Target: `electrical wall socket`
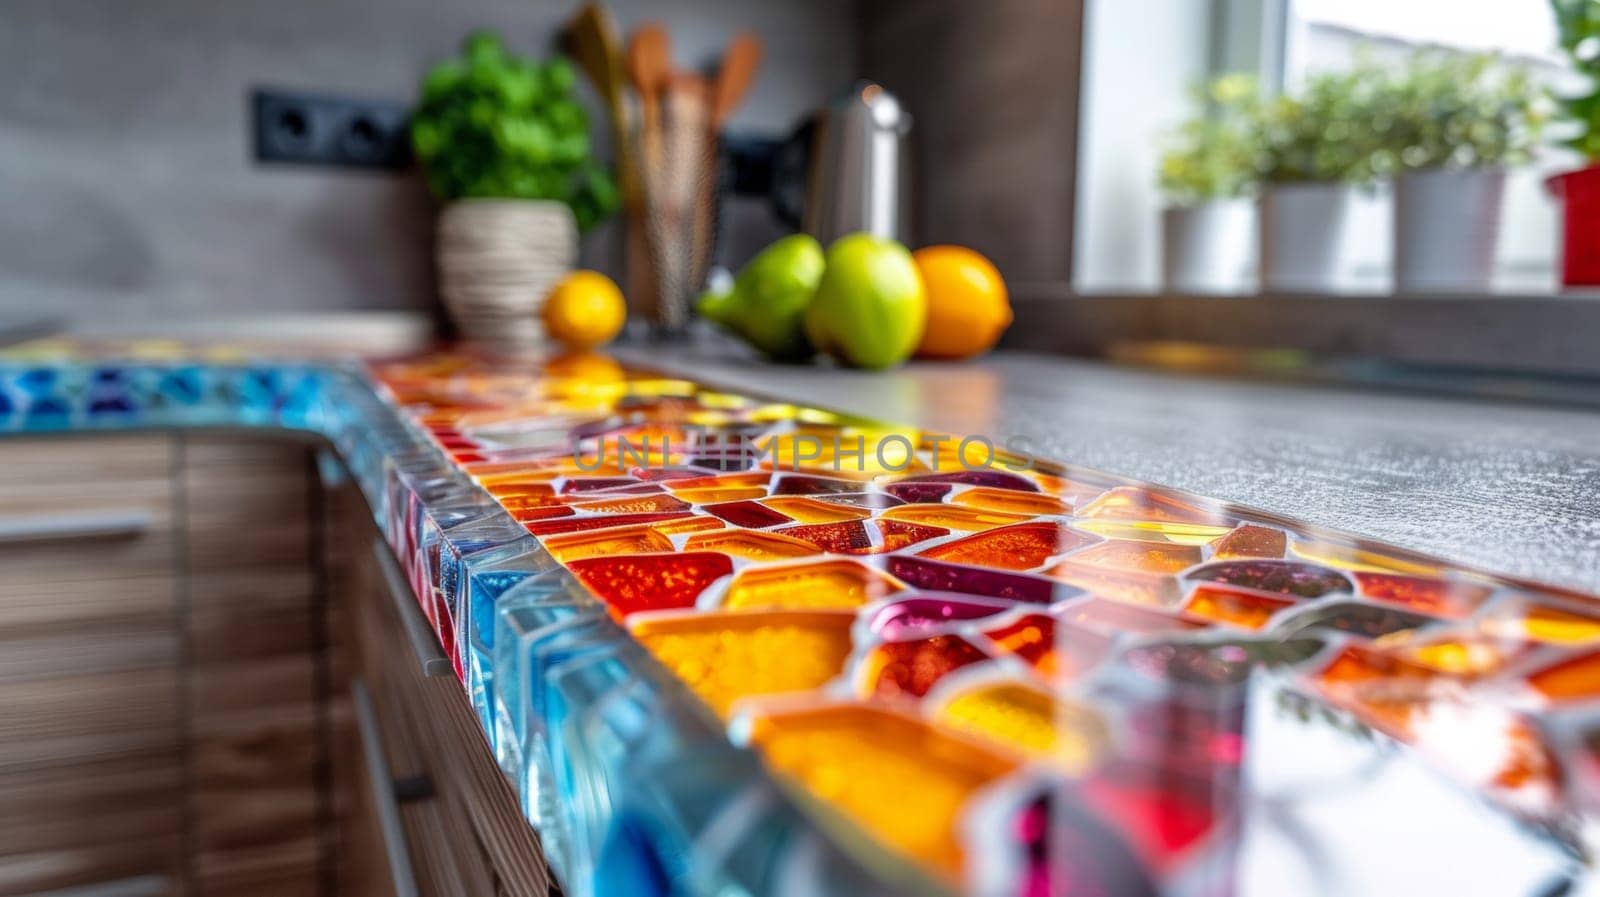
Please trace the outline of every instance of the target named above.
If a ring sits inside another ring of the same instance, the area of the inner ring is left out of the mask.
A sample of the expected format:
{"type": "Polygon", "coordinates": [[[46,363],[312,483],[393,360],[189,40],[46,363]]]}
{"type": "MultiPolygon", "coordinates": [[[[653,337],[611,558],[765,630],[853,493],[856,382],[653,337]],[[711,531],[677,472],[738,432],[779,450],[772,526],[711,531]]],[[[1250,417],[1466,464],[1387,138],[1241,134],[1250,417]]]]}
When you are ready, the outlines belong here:
{"type": "Polygon", "coordinates": [[[350,99],[268,88],[255,88],[251,94],[253,144],[256,161],[267,162],[395,170],[408,166],[410,159],[407,104],[393,101],[350,99]]]}

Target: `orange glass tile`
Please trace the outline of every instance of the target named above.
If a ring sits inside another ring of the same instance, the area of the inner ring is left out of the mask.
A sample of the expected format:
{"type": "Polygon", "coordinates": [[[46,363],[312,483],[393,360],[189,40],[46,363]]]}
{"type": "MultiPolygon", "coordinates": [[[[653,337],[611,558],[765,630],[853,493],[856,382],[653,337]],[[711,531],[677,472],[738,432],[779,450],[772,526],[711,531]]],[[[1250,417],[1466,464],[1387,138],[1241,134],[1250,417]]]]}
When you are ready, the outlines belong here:
{"type": "Polygon", "coordinates": [[[1015,490],[975,487],[954,495],[950,500],[954,504],[978,508],[983,510],[1034,515],[1058,515],[1070,512],[1070,507],[1058,498],[1046,494],[1023,492],[1015,490]]]}
{"type": "Polygon", "coordinates": [[[861,663],[857,681],[860,696],[892,699],[904,697],[921,698],[945,675],[954,670],[989,660],[990,656],[980,647],[962,637],[954,635],[937,635],[927,638],[908,641],[882,643],[872,648],[861,663]]]}
{"type": "Polygon", "coordinates": [[[1600,697],[1600,652],[1587,652],[1544,668],[1530,675],[1527,682],[1538,692],[1551,701],[1564,701],[1600,697]]]}
{"type": "Polygon", "coordinates": [[[1184,609],[1187,613],[1217,622],[1254,630],[1264,628],[1275,613],[1296,605],[1294,601],[1274,596],[1258,594],[1247,591],[1213,586],[1201,586],[1196,589],[1184,609]]]}
{"type": "Polygon", "coordinates": [[[944,700],[934,711],[934,719],[950,728],[989,741],[1034,760],[1045,762],[1070,775],[1085,773],[1108,746],[1109,734],[1104,724],[1095,713],[1087,708],[1052,695],[1049,691],[1022,682],[996,680],[966,688],[944,700]]]}
{"type": "Polygon", "coordinates": [[[725,529],[715,532],[692,535],[685,546],[685,550],[711,550],[759,561],[777,560],[810,556],[820,553],[821,549],[809,542],[772,532],[751,530],[739,528],[725,529]]]}
{"type": "Polygon", "coordinates": [[[709,552],[690,553],[662,554],[587,558],[571,562],[567,566],[580,581],[620,615],[641,611],[692,607],[702,592],[716,580],[733,572],[728,556],[709,552]]]}
{"type": "Polygon", "coordinates": [[[1569,645],[1585,644],[1600,641],[1600,614],[1592,614],[1521,600],[1498,605],[1479,621],[1479,629],[1489,634],[1512,639],[1525,639],[1552,644],[1569,645]]]}
{"type": "Polygon", "coordinates": [[[850,631],[855,615],[847,611],[743,611],[636,617],[629,624],[630,632],[719,715],[725,718],[734,702],[743,698],[817,689],[842,673],[852,650],[850,631]]]}
{"type": "Polygon", "coordinates": [[[806,790],[894,849],[955,881],[965,863],[960,826],[972,797],[1016,768],[1016,761],[963,737],[946,733],[911,716],[865,705],[831,705],[751,718],[748,738],[775,771],[800,783],[806,790]]]}
{"type": "Polygon", "coordinates": [[[667,536],[647,526],[637,526],[549,537],[543,542],[545,548],[559,561],[566,562],[597,556],[669,552],[673,550],[672,542],[667,536]]]}
{"type": "Polygon", "coordinates": [[[525,528],[536,537],[639,524],[651,524],[691,517],[690,512],[657,512],[653,513],[598,515],[544,520],[528,523],[525,528]]]}
{"type": "Polygon", "coordinates": [[[1042,492],[1059,498],[1073,506],[1082,506],[1107,491],[1107,487],[1078,481],[1055,475],[1038,471],[1029,471],[1024,474],[1035,480],[1042,492]]]}
{"type": "Polygon", "coordinates": [[[887,574],[852,561],[838,559],[773,567],[750,568],[742,571],[733,581],[724,600],[724,606],[731,609],[752,608],[796,609],[845,609],[854,608],[900,590],[904,587],[887,574]]]}
{"type": "Polygon", "coordinates": [[[761,498],[767,494],[766,486],[722,486],[684,489],[680,488],[672,490],[675,496],[684,501],[696,504],[705,504],[761,498]]]}
{"type": "Polygon", "coordinates": [[[927,540],[948,535],[948,531],[941,528],[924,526],[894,520],[870,521],[854,521],[784,527],[775,532],[808,542],[825,551],[844,554],[867,555],[897,551],[927,540]]]}
{"type": "Polygon", "coordinates": [[[958,563],[1014,570],[1029,570],[1042,565],[1049,557],[1074,550],[1091,541],[1093,537],[1056,522],[1039,522],[1017,524],[992,529],[927,548],[918,553],[922,556],[958,563]]]}
{"type": "Polygon", "coordinates": [[[518,522],[525,523],[538,520],[544,520],[552,518],[575,517],[577,512],[572,508],[557,504],[553,505],[535,504],[528,507],[507,506],[507,509],[518,522]]]}
{"type": "Polygon", "coordinates": [[[1088,547],[1072,555],[1064,561],[1063,565],[1104,570],[1167,574],[1177,573],[1200,562],[1202,555],[1198,547],[1150,541],[1108,540],[1088,547]]]}
{"type": "Polygon", "coordinates": [[[861,508],[825,502],[809,498],[794,496],[765,498],[761,503],[801,523],[830,523],[862,519],[870,516],[870,511],[861,508]]]}
{"type": "Polygon", "coordinates": [[[1135,521],[1188,523],[1227,527],[1232,525],[1230,520],[1223,514],[1168,496],[1137,487],[1118,487],[1108,491],[1076,512],[1079,517],[1135,521]]]}
{"type": "Polygon", "coordinates": [[[721,530],[727,527],[725,522],[717,518],[699,514],[695,515],[675,517],[662,522],[650,524],[651,528],[665,535],[673,535],[721,530]]]}
{"type": "Polygon", "coordinates": [[[1211,541],[1213,559],[1222,560],[1248,558],[1282,558],[1287,548],[1287,534],[1281,530],[1246,523],[1211,541]]]}
{"type": "Polygon", "coordinates": [[[1412,633],[1402,633],[1384,638],[1380,643],[1385,651],[1406,660],[1452,676],[1474,678],[1496,673],[1529,650],[1528,644],[1467,633],[1457,633],[1418,636],[1412,633]]]}
{"type": "Polygon", "coordinates": [[[646,513],[651,512],[688,510],[691,505],[672,496],[663,494],[655,494],[590,501],[578,502],[573,505],[586,512],[603,513],[646,513]]]}
{"type": "Polygon", "coordinates": [[[1362,594],[1383,602],[1397,604],[1421,613],[1457,619],[1467,617],[1476,611],[1490,595],[1491,589],[1482,585],[1406,575],[1364,572],[1353,573],[1362,594]]]}
{"type": "Polygon", "coordinates": [[[773,475],[769,472],[757,471],[749,472],[711,474],[666,480],[664,484],[670,491],[678,491],[688,489],[705,489],[767,486],[773,475]]]}
{"type": "Polygon", "coordinates": [[[1381,681],[1388,682],[1404,679],[1428,681],[1439,678],[1444,674],[1420,664],[1411,662],[1391,654],[1355,645],[1348,645],[1318,675],[1319,682],[1331,687],[1341,687],[1381,681]]]}
{"type": "Polygon", "coordinates": [[[884,510],[880,516],[884,518],[955,530],[979,531],[1028,520],[1028,516],[937,504],[908,504],[884,510]]]}

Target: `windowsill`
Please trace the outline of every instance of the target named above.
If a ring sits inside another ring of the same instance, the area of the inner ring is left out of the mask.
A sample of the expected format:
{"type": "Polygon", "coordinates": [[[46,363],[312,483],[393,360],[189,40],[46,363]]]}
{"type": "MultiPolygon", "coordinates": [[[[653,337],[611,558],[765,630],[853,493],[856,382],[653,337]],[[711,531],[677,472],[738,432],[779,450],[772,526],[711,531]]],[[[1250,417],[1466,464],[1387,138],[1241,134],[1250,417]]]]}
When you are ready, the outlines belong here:
{"type": "Polygon", "coordinates": [[[1397,295],[1392,293],[1194,295],[1146,293],[1079,293],[1062,284],[1019,284],[1012,291],[1017,321],[1006,344],[1030,350],[1103,357],[1130,343],[1181,342],[1240,349],[1289,349],[1320,357],[1374,359],[1403,364],[1569,376],[1600,376],[1600,355],[1594,347],[1600,323],[1600,289],[1547,294],[1523,293],[1397,295]]]}

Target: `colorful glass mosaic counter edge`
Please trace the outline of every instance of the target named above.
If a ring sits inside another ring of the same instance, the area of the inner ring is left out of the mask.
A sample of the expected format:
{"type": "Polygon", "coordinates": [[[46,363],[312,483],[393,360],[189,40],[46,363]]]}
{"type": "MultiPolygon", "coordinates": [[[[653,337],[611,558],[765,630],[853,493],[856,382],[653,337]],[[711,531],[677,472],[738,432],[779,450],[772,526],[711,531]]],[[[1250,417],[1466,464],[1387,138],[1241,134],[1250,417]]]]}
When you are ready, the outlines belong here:
{"type": "Polygon", "coordinates": [[[361,362],[300,363],[236,357],[199,362],[168,346],[157,359],[107,357],[66,347],[40,359],[0,353],[0,438],[11,436],[201,428],[304,432],[327,440],[334,451],[322,468],[326,477],[350,477],[366,498],[377,525],[463,682],[490,747],[521,798],[553,869],[570,895],[668,893],[663,862],[670,863],[675,893],[714,894],[733,887],[760,894],[778,880],[811,894],[902,895],[932,893],[940,888],[898,857],[870,849],[846,852],[777,786],[752,751],[733,745],[686,691],[509,514],[442,453],[430,436],[391,404],[361,362]],[[491,647],[496,621],[515,628],[500,643],[527,649],[501,652],[522,673],[523,701],[493,702],[491,647]],[[562,730],[561,722],[579,717],[604,723],[606,734],[562,730]],[[738,833],[707,855],[701,834],[710,828],[738,833]],[[560,703],[533,720],[519,712],[544,696],[560,703]]]}
{"type": "Polygon", "coordinates": [[[676,874],[694,878],[693,893],[710,893],[734,883],[759,892],[763,883],[804,878],[813,893],[924,893],[929,884],[891,857],[843,851],[776,788],[752,753],[734,747],[694,701],[530,535],[436,446],[430,436],[384,401],[359,368],[309,365],[206,366],[89,364],[14,369],[0,362],[0,385],[14,416],[0,416],[0,430],[19,432],[182,426],[280,427],[321,433],[331,441],[369,500],[427,615],[454,660],[502,765],[512,777],[564,881],[593,881],[601,893],[637,893],[678,850],[676,874]],[[699,863],[699,832],[735,829],[740,836],[716,851],[720,863],[699,863]],[[495,669],[514,672],[523,693],[518,701],[495,701],[495,669]],[[118,401],[113,386],[131,382],[159,402],[118,401]],[[48,369],[64,390],[58,397],[39,390],[48,369]],[[181,369],[185,386],[167,383],[181,369]],[[576,752],[589,762],[569,763],[576,752]],[[582,719],[582,732],[566,724],[582,719]]]}

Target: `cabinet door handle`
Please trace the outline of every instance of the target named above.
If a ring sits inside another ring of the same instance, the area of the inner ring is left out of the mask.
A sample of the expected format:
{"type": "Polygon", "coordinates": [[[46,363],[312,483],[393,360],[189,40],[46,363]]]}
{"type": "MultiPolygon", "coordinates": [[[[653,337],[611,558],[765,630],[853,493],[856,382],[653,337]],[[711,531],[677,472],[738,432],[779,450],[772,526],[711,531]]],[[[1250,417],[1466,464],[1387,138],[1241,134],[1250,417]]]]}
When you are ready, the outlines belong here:
{"type": "Polygon", "coordinates": [[[453,675],[453,666],[443,653],[437,638],[422,613],[409,583],[387,544],[379,537],[373,541],[373,553],[383,578],[385,586],[397,613],[414,656],[424,676],[440,677],[453,675]]]}
{"type": "Polygon", "coordinates": [[[141,535],[151,529],[154,523],[154,515],[147,510],[63,514],[59,513],[32,515],[0,516],[0,544],[9,544],[125,538],[141,535]]]}
{"type": "Polygon", "coordinates": [[[401,820],[394,782],[389,762],[383,747],[376,714],[369,691],[362,680],[356,678],[351,685],[351,692],[367,774],[372,786],[376,814],[396,897],[420,897],[410,859],[410,850],[401,820]]]}

